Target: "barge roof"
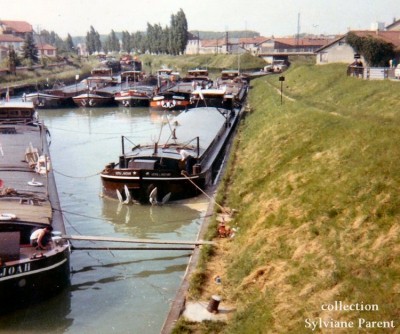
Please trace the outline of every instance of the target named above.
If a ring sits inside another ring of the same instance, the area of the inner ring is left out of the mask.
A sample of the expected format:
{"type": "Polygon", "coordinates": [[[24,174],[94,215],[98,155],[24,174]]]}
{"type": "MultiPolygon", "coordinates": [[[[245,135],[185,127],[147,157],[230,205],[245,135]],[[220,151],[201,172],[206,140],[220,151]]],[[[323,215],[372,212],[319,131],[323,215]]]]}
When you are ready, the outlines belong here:
{"type": "MultiPolygon", "coordinates": [[[[164,124],[163,129],[158,142],[158,156],[180,159],[180,155],[176,151],[177,147],[195,151],[197,150],[197,146],[196,137],[199,137],[199,155],[200,157],[212,144],[224,129],[229,110],[212,107],[201,107],[187,110],[176,117],[168,124],[164,124]],[[174,130],[174,134],[172,134],[171,130],[174,130]]],[[[138,157],[147,155],[151,156],[155,156],[152,152],[154,145],[144,145],[132,150],[127,156],[138,157]]]]}
{"type": "MultiPolygon", "coordinates": [[[[52,172],[40,174],[35,171],[36,164],[33,161],[43,155],[49,157],[48,144],[46,138],[46,129],[42,124],[4,123],[0,122],[1,143],[0,150],[0,177],[2,185],[0,185],[0,215],[11,214],[17,217],[11,221],[14,223],[29,223],[45,225],[50,224],[55,225],[54,227],[60,230],[64,230],[63,222],[58,211],[56,214],[53,210],[59,208],[59,201],[54,180],[54,176],[52,172]],[[58,217],[55,219],[54,214],[58,217]]],[[[6,110],[30,109],[33,110],[33,104],[29,102],[13,102],[0,104],[0,114],[6,110]]]]}

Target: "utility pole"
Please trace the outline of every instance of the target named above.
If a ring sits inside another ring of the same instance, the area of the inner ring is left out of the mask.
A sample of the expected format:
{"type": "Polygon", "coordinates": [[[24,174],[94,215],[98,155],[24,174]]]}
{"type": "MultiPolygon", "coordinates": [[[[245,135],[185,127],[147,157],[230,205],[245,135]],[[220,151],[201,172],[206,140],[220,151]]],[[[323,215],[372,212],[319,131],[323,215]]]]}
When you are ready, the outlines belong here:
{"type": "Polygon", "coordinates": [[[300,13],[298,13],[297,31],[296,40],[296,48],[297,50],[299,46],[300,32],[300,13]]]}
{"type": "Polygon", "coordinates": [[[199,54],[199,42],[200,44],[199,30],[197,33],[197,54],[199,54]]]}

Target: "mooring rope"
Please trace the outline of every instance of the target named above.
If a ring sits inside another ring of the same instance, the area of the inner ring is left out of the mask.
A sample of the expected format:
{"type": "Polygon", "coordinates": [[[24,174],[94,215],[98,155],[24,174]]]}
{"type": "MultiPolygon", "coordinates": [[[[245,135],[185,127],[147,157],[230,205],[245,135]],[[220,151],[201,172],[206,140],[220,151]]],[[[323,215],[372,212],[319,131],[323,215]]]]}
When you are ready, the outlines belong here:
{"type": "Polygon", "coordinates": [[[86,176],[73,176],[62,173],[58,171],[53,168],[54,173],[70,178],[80,179],[84,179],[100,175],[101,173],[102,172],[98,172],[98,173],[86,176]]]}

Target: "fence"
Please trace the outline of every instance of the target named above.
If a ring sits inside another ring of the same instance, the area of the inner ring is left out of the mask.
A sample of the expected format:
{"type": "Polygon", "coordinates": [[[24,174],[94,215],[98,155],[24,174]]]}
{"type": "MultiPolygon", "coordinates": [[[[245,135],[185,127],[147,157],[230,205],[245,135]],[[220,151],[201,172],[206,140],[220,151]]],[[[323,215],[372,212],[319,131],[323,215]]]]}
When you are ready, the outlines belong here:
{"type": "Polygon", "coordinates": [[[347,74],[348,76],[352,76],[360,78],[367,80],[376,80],[395,79],[395,68],[385,67],[365,67],[349,66],[347,70],[347,74]]]}

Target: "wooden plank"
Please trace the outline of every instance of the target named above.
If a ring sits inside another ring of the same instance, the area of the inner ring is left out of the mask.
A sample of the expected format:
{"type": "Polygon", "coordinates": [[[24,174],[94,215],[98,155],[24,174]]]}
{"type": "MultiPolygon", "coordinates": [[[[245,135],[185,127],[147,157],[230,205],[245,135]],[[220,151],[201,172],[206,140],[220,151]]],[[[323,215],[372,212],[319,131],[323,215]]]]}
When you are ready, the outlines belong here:
{"type": "Polygon", "coordinates": [[[62,238],[70,240],[81,241],[97,241],[112,242],[133,243],[156,244],[174,244],[179,245],[177,244],[188,245],[215,245],[215,243],[211,241],[203,241],[199,240],[195,241],[190,241],[168,240],[162,240],[142,239],[120,238],[113,237],[93,236],[69,235],[62,235],[62,238]]]}
{"type": "Polygon", "coordinates": [[[72,251],[79,250],[88,250],[92,251],[97,250],[104,250],[108,251],[113,250],[161,250],[168,250],[189,251],[193,251],[195,248],[195,246],[191,246],[177,247],[170,247],[172,246],[166,247],[115,247],[78,247],[72,246],[72,251]]]}

